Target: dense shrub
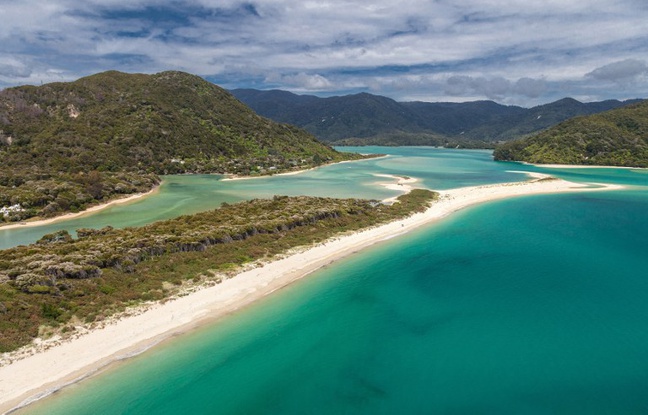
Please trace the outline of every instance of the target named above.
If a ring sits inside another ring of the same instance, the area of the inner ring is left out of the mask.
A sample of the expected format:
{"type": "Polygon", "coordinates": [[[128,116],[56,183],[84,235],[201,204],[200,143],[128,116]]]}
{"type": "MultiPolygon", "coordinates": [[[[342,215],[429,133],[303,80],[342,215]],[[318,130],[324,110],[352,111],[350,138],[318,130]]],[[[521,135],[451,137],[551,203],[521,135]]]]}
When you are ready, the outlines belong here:
{"type": "Polygon", "coordinates": [[[410,215],[427,207],[436,194],[426,190],[416,190],[399,198],[400,202],[389,206],[369,200],[304,197],[275,197],[271,199],[260,199],[224,206],[219,209],[158,222],[137,228],[115,229],[108,227],[99,230],[79,229],[79,239],[73,239],[65,230],[47,235],[34,244],[0,251],[0,303],[3,307],[0,313],[0,351],[7,351],[29,342],[38,332],[38,327],[43,324],[66,324],[73,315],[84,321],[92,321],[92,316],[107,315],[137,301],[162,299],[167,294],[165,284],[177,285],[209,275],[217,282],[221,277],[216,273],[231,271],[243,263],[271,258],[294,247],[308,245],[328,238],[340,232],[351,231],[410,215]]]}

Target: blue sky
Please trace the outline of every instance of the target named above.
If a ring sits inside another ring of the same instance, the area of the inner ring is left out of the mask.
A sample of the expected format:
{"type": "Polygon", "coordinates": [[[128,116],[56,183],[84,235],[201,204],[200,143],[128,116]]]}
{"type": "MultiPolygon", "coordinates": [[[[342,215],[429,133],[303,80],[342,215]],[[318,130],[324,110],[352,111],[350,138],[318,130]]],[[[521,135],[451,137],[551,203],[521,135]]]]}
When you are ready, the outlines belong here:
{"type": "Polygon", "coordinates": [[[464,101],[491,99],[504,104],[531,106],[570,96],[583,101],[648,97],[648,3],[644,0],[426,0],[372,1],[350,0],[269,0],[265,1],[205,0],[0,0],[0,88],[16,85],[66,81],[110,69],[132,72],[152,73],[173,69],[197,74],[226,88],[286,89],[296,93],[324,96],[366,92],[388,96],[401,101],[464,101]]]}

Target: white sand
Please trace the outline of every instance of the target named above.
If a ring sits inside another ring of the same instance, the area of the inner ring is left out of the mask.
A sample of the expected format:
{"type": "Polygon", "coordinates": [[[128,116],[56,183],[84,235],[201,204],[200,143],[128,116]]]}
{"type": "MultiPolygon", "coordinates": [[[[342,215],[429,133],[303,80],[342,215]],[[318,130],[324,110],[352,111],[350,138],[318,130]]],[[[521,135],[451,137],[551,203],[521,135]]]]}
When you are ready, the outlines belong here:
{"type": "Polygon", "coordinates": [[[266,178],[284,176],[291,176],[298,175],[318,169],[322,167],[328,166],[332,164],[339,164],[343,163],[357,161],[361,160],[350,160],[348,161],[343,161],[335,163],[330,163],[305,169],[291,171],[279,173],[271,173],[262,175],[254,176],[247,176],[229,175],[221,180],[224,181],[233,181],[250,180],[266,178]]]}
{"type": "Polygon", "coordinates": [[[563,169],[620,169],[636,169],[641,170],[646,168],[636,167],[613,166],[601,165],[579,165],[557,164],[543,164],[535,163],[519,162],[527,165],[532,165],[538,167],[550,168],[563,169]]]}
{"type": "MultiPolygon", "coordinates": [[[[362,159],[352,160],[347,160],[336,162],[323,164],[321,165],[305,169],[291,171],[279,173],[273,173],[255,176],[239,176],[234,174],[228,175],[221,180],[224,181],[231,181],[250,180],[274,177],[281,176],[291,176],[298,175],[325,167],[333,164],[337,164],[352,163],[383,158],[389,157],[389,155],[383,155],[376,157],[370,157],[362,159]]],[[[361,154],[365,156],[373,155],[370,153],[368,154],[361,154]]]]}
{"type": "MultiPolygon", "coordinates": [[[[402,192],[404,194],[410,192],[414,188],[413,184],[419,181],[417,178],[408,177],[392,175],[388,174],[374,174],[374,176],[387,178],[393,180],[388,183],[377,183],[388,189],[402,192]],[[396,183],[392,182],[396,179],[396,183]]],[[[390,204],[395,202],[399,196],[395,196],[383,200],[384,203],[390,204]]]]}
{"type": "Polygon", "coordinates": [[[257,179],[274,177],[281,176],[292,176],[297,175],[317,169],[322,166],[310,168],[308,169],[298,170],[280,173],[268,174],[261,175],[255,176],[245,176],[229,175],[220,180],[223,181],[231,181],[252,180],[257,179]]]}
{"type": "Polygon", "coordinates": [[[53,223],[87,215],[107,208],[116,205],[129,203],[141,198],[152,194],[158,191],[159,187],[158,185],[148,192],[136,194],[122,198],[113,200],[109,202],[89,208],[81,212],[74,213],[70,213],[52,218],[48,219],[30,220],[17,223],[4,225],[0,224],[0,231],[8,229],[31,227],[45,225],[53,223]]]}
{"type": "Polygon", "coordinates": [[[534,174],[534,181],[456,189],[441,192],[441,198],[426,211],[409,218],[337,238],[258,268],[244,272],[219,284],[162,304],[156,304],[147,311],[135,316],[125,318],[72,340],[6,365],[0,368],[0,412],[4,412],[50,393],[68,384],[93,373],[111,363],[142,351],[163,340],[203,323],[225,315],[294,281],[333,261],[380,242],[408,232],[423,225],[431,223],[465,207],[487,201],[509,197],[534,194],[618,189],[623,186],[602,186],[594,188],[559,180],[537,180],[546,176],[534,174]]]}

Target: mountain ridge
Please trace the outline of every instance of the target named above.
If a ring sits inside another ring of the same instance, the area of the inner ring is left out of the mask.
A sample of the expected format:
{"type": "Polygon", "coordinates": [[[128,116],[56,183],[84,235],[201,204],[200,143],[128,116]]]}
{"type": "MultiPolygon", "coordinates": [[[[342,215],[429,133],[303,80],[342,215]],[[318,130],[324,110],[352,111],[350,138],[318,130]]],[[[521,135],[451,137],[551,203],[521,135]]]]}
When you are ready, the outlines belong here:
{"type": "Polygon", "coordinates": [[[503,105],[492,101],[471,101],[462,103],[444,102],[398,102],[390,98],[366,93],[322,98],[310,95],[299,95],[279,90],[263,91],[251,89],[232,89],[232,94],[262,115],[280,122],[290,122],[305,129],[324,141],[340,145],[365,145],[369,144],[396,145],[423,145],[473,147],[494,147],[495,143],[526,136],[550,127],[573,116],[590,114],[623,106],[638,101],[634,100],[621,101],[612,100],[590,103],[582,103],[572,98],[566,98],[550,103],[530,108],[503,105]],[[344,116],[340,118],[340,110],[345,109],[344,116]]]}

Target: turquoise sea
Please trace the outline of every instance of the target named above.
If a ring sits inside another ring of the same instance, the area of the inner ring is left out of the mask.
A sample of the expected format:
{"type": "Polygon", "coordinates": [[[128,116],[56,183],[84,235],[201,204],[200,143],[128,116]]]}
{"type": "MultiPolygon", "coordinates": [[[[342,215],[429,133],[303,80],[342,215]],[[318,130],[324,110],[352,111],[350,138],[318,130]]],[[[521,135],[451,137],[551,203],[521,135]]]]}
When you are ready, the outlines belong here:
{"type": "MultiPolygon", "coordinates": [[[[115,209],[118,213],[140,208],[158,213],[155,198],[168,198],[159,205],[171,208],[173,197],[180,206],[204,207],[222,197],[234,200],[274,193],[355,196],[382,198],[392,195],[374,183],[384,181],[372,174],[398,174],[421,178],[421,184],[437,189],[523,180],[524,175],[507,171],[543,171],[575,181],[630,184],[628,191],[532,196],[498,201],[463,210],[434,225],[385,242],[332,265],[220,321],[171,340],[18,412],[26,414],[363,414],[422,413],[429,414],[648,414],[648,171],[625,169],[551,169],[492,161],[489,152],[414,148],[359,148],[363,151],[390,152],[391,157],[323,168],[301,175],[222,183],[217,176],[169,176],[158,196],[115,209]]],[[[96,224],[113,220],[103,211],[96,224]]],[[[171,209],[160,216],[180,213],[171,209]]]]}

